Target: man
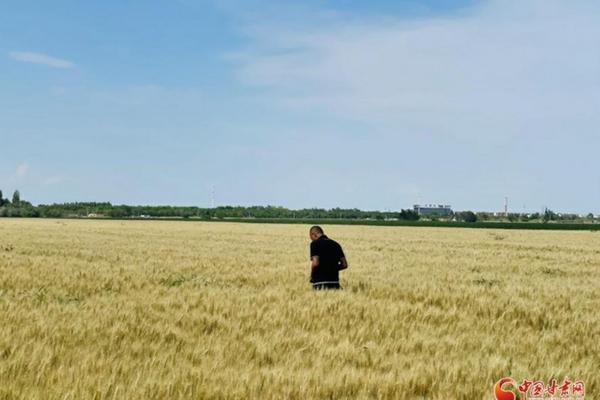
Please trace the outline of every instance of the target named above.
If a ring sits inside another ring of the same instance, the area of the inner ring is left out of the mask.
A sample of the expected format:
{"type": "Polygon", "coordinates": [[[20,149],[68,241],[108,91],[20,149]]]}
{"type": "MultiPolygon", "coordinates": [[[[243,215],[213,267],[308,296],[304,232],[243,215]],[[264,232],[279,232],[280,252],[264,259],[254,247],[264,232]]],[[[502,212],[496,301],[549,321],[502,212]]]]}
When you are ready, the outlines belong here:
{"type": "Polygon", "coordinates": [[[341,289],[339,281],[339,271],[348,268],[348,264],[341,246],[335,241],[328,238],[320,226],[314,226],[310,228],[309,235],[312,242],[310,246],[311,272],[311,277],[310,281],[313,285],[313,289],[341,289]]]}

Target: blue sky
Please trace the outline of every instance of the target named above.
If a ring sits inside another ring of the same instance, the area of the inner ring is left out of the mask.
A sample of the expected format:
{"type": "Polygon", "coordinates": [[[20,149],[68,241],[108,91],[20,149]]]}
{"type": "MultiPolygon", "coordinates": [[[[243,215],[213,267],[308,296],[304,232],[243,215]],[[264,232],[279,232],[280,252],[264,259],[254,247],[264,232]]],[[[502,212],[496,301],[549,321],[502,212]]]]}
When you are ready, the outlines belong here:
{"type": "Polygon", "coordinates": [[[0,4],[0,187],[7,196],[16,188],[32,203],[91,201],[136,204],[210,205],[211,187],[215,187],[217,204],[276,205],[291,207],[350,207],[397,210],[418,203],[449,203],[456,209],[500,210],[507,195],[513,211],[538,211],[545,206],[559,211],[600,213],[600,5],[593,1],[526,0],[414,1],[281,1],[193,0],[76,2],[72,1],[35,2],[24,0],[0,4]]]}

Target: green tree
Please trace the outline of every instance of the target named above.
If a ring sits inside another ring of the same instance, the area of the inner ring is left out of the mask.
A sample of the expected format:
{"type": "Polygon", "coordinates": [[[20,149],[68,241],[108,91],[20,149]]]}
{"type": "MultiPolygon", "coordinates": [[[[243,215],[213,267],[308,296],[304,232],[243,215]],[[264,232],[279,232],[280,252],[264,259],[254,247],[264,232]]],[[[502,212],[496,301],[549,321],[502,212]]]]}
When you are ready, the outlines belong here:
{"type": "Polygon", "coordinates": [[[485,212],[479,212],[475,215],[477,215],[478,220],[487,221],[491,219],[491,215],[489,213],[485,212]]]}
{"type": "Polygon", "coordinates": [[[0,206],[1,208],[4,204],[4,200],[2,190],[0,190],[0,206]]]}
{"type": "Polygon", "coordinates": [[[549,209],[545,209],[545,211],[542,219],[544,223],[548,223],[546,222],[557,220],[557,214],[553,212],[553,211],[549,209]]]}
{"type": "Polygon", "coordinates": [[[19,206],[21,201],[20,196],[20,192],[17,190],[14,191],[12,199],[12,204],[17,207],[19,206]]]}
{"type": "Polygon", "coordinates": [[[414,211],[409,209],[406,210],[402,209],[398,216],[399,219],[406,220],[414,221],[419,220],[420,217],[417,212],[414,211]]]}
{"type": "Polygon", "coordinates": [[[477,222],[477,216],[474,212],[470,211],[464,211],[466,212],[461,212],[456,214],[457,220],[462,221],[469,223],[473,223],[477,222]]]}
{"type": "Polygon", "coordinates": [[[519,215],[514,213],[509,213],[507,217],[510,222],[517,222],[519,219],[519,215]]]}

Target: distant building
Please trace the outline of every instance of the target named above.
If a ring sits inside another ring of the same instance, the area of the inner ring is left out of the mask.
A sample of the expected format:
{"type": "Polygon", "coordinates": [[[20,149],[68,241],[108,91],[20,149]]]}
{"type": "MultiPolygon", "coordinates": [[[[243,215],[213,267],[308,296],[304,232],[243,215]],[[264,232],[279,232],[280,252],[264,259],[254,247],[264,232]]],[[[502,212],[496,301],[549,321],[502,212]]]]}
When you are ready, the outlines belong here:
{"type": "Polygon", "coordinates": [[[450,205],[434,205],[428,204],[430,205],[414,205],[414,211],[420,216],[439,216],[443,217],[452,215],[453,212],[450,205]]]}

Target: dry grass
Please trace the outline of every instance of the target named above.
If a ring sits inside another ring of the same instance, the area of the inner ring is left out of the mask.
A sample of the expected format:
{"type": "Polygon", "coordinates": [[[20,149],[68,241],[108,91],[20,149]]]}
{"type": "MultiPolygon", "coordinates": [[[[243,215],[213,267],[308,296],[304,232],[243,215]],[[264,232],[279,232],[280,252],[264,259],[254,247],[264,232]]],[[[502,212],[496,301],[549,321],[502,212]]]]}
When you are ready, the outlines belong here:
{"type": "Polygon", "coordinates": [[[312,292],[308,283],[308,249],[307,226],[214,223],[29,220],[0,220],[0,399],[201,399],[205,398],[308,399],[394,398],[407,399],[491,399],[493,382],[507,374],[517,378],[580,378],[586,381],[588,398],[596,398],[600,385],[600,232],[544,232],[330,226],[325,231],[344,245],[351,267],[343,276],[344,292],[312,292]]]}

